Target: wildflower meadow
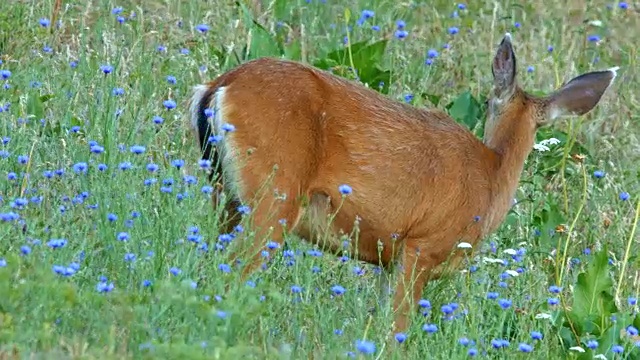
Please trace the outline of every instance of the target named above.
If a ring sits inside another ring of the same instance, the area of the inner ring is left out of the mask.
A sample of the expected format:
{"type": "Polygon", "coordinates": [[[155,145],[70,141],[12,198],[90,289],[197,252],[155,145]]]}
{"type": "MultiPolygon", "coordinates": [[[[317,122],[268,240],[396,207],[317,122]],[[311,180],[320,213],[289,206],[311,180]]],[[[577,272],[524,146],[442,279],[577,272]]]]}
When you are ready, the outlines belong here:
{"type": "Polygon", "coordinates": [[[478,1],[290,0],[252,1],[88,0],[0,1],[0,333],[0,359],[331,359],[354,358],[397,359],[565,359],[640,359],[638,224],[640,207],[640,93],[637,44],[640,33],[640,5],[606,0],[556,2],[478,1]],[[509,214],[497,232],[469,251],[463,266],[447,277],[428,283],[408,332],[392,333],[393,312],[381,306],[375,277],[380,268],[355,261],[348,251],[333,255],[293,237],[247,281],[240,281],[240,267],[226,256],[236,237],[251,231],[251,208],[242,211],[247,221],[229,233],[220,233],[221,210],[213,207],[210,194],[215,190],[188,124],[188,101],[195,87],[248,60],[266,56],[294,59],[351,79],[355,68],[359,81],[389,97],[420,107],[439,107],[480,137],[492,84],[491,65],[497,44],[506,32],[512,33],[520,85],[534,94],[546,94],[580,73],[619,66],[617,78],[594,111],[540,129],[509,214]]]}

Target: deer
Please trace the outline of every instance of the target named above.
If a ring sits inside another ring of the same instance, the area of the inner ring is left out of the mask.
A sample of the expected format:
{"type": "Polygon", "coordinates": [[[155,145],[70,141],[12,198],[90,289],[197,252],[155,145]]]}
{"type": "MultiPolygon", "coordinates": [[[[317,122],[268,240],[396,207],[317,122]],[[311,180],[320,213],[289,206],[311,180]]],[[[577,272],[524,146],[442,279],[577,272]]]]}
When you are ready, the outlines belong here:
{"type": "Polygon", "coordinates": [[[493,88],[488,100],[483,140],[438,108],[420,108],[390,98],[362,84],[300,62],[266,57],[248,61],[204,84],[194,86],[189,103],[189,122],[204,160],[211,162],[210,180],[219,185],[212,195],[214,207],[222,205],[227,218],[225,229],[230,229],[239,223],[248,206],[251,210],[252,236],[236,237],[250,253],[232,253],[235,259],[246,258],[240,276],[244,280],[264,263],[265,250],[270,254],[280,248],[289,233],[337,255],[342,249],[341,235],[352,234],[357,225],[357,239],[354,243],[355,259],[382,267],[380,289],[393,287],[393,330],[399,332],[407,330],[426,283],[461,265],[464,255],[458,246],[462,242],[475,246],[499,227],[511,207],[527,157],[532,152],[537,129],[566,116],[581,116],[592,110],[616,78],[618,67],[581,74],[545,96],[535,96],[522,89],[517,80],[516,59],[511,35],[506,32],[497,48],[492,64],[493,88]]]}

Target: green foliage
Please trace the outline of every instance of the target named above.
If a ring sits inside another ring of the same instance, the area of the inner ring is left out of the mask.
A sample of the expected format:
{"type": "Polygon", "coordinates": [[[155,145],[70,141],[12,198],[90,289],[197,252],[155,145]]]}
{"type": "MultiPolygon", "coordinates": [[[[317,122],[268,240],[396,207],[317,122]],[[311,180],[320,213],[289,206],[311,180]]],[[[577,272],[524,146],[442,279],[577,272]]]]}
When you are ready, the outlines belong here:
{"type": "Polygon", "coordinates": [[[248,29],[248,34],[250,41],[248,46],[243,53],[245,55],[244,60],[255,59],[263,57],[278,57],[282,56],[284,51],[281,43],[277,42],[273,35],[253,18],[250,13],[245,4],[241,2],[235,2],[240,9],[245,27],[248,29]]]}
{"type": "Polygon", "coordinates": [[[556,230],[561,225],[566,224],[566,219],[556,199],[557,195],[551,194],[546,194],[541,202],[541,207],[533,215],[531,223],[533,226],[539,233],[536,243],[540,250],[550,252],[557,244],[556,238],[557,240],[556,230]]]}
{"type": "Polygon", "coordinates": [[[483,129],[484,121],[486,118],[486,109],[485,102],[486,98],[483,100],[477,100],[468,90],[459,95],[456,99],[451,102],[444,108],[448,110],[449,115],[453,117],[458,122],[466,126],[470,131],[474,132],[477,136],[481,137],[484,130],[483,129]]]}
{"type": "Polygon", "coordinates": [[[381,66],[387,45],[388,40],[381,40],[373,43],[365,41],[354,43],[349,46],[329,52],[326,56],[316,61],[313,65],[319,68],[327,70],[333,70],[334,74],[349,78],[356,78],[364,84],[383,93],[388,93],[391,74],[390,70],[382,70],[381,66]]]}
{"type": "Polygon", "coordinates": [[[554,322],[566,350],[578,345],[587,351],[578,355],[578,359],[592,359],[595,354],[608,354],[607,358],[613,358],[612,347],[616,345],[627,346],[626,356],[630,359],[640,359],[640,350],[633,345],[638,339],[637,334],[630,336],[626,329],[629,325],[638,329],[640,324],[640,315],[620,311],[616,305],[613,294],[613,282],[610,276],[608,251],[604,249],[594,254],[586,270],[578,275],[577,280],[573,287],[573,296],[570,308],[558,311],[554,322]],[[598,344],[597,349],[589,349],[588,342],[595,340],[598,344]]]}

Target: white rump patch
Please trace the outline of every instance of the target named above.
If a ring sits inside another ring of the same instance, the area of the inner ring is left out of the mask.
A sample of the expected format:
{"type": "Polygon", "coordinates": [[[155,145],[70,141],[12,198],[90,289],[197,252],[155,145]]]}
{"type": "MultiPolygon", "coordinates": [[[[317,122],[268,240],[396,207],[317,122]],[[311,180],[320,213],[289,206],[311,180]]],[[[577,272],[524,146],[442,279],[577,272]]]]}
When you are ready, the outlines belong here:
{"type": "Polygon", "coordinates": [[[217,146],[220,157],[222,173],[225,188],[228,192],[230,196],[242,202],[243,188],[242,180],[240,174],[240,167],[237,146],[233,138],[236,133],[223,131],[223,127],[227,122],[225,99],[226,87],[219,87],[214,96],[214,117],[212,126],[215,134],[222,137],[217,146]]]}
{"type": "Polygon", "coordinates": [[[193,90],[193,94],[190,103],[191,125],[193,129],[197,131],[198,127],[199,109],[200,103],[202,99],[205,95],[208,90],[208,85],[196,85],[193,90]]]}
{"type": "Polygon", "coordinates": [[[611,80],[611,83],[613,83],[617,76],[617,73],[620,68],[619,66],[615,66],[615,67],[610,68],[607,70],[613,73],[613,76],[611,80]]]}

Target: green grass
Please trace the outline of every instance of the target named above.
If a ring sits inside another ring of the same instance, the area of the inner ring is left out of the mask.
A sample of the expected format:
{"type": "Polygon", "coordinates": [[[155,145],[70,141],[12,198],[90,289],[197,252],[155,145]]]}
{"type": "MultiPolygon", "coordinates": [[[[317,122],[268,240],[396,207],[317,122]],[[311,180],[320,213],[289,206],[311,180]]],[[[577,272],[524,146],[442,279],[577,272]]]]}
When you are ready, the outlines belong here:
{"type": "Polygon", "coordinates": [[[55,1],[8,1],[0,4],[0,69],[12,71],[0,93],[0,136],[4,136],[0,161],[0,358],[150,358],[287,359],[360,357],[453,359],[466,358],[474,348],[478,357],[552,359],[603,354],[608,358],[640,359],[631,324],[639,328],[638,307],[627,300],[638,296],[637,203],[640,193],[640,110],[637,40],[640,35],[638,8],[622,9],[617,2],[592,1],[548,2],[473,2],[460,11],[454,2],[328,1],[265,1],[257,20],[266,30],[251,24],[250,17],[228,1],[72,2],[55,11],[55,1]],[[427,286],[423,296],[432,307],[424,317],[417,312],[408,339],[394,352],[385,344],[393,317],[390,313],[366,311],[378,303],[373,266],[319,252],[294,238],[266,270],[255,275],[251,284],[240,283],[237,269],[225,273],[226,252],[218,250],[218,221],[208,195],[201,191],[208,179],[198,167],[199,151],[186,125],[187,102],[192,86],[213,78],[249,57],[280,53],[297,60],[327,63],[331,50],[342,49],[348,5],[351,43],[389,39],[383,52],[357,61],[356,69],[368,68],[372,79],[388,70],[387,95],[403,102],[411,93],[415,105],[445,107],[460,98],[459,119],[478,131],[484,118],[482,100],[491,90],[491,58],[505,31],[513,33],[520,83],[527,90],[547,93],[582,72],[620,66],[618,78],[594,111],[580,118],[570,118],[540,132],[538,141],[554,136],[562,141],[547,152],[533,152],[526,163],[516,204],[499,230],[486,239],[462,271],[427,286]],[[364,339],[376,343],[375,355],[359,354],[354,342],[364,339]],[[407,38],[395,38],[396,20],[406,21],[407,38]],[[365,8],[376,13],[361,26],[355,24],[365,8]],[[51,19],[55,12],[60,25],[40,26],[39,18],[51,19]],[[431,65],[424,64],[429,48],[439,51],[431,65]],[[508,340],[509,346],[495,350],[491,340],[508,340]],[[346,288],[344,295],[332,296],[334,284],[346,288]],[[123,24],[110,10],[122,5],[123,24]],[[167,111],[162,102],[174,99],[177,108],[167,111]],[[443,305],[455,310],[452,318],[443,317],[443,305]],[[207,24],[210,30],[203,34],[194,29],[197,24],[207,24]],[[518,350],[521,342],[532,346],[531,354],[518,350]],[[134,144],[145,147],[141,155],[129,151],[134,144]],[[422,330],[427,323],[438,326],[434,334],[422,330]],[[506,265],[486,262],[483,258],[505,259],[506,265]],[[510,299],[511,307],[502,310],[499,299],[510,299]],[[595,338],[599,345],[593,352],[585,345],[595,338]],[[549,292],[550,285],[561,285],[560,295],[549,292]],[[531,331],[541,332],[543,340],[532,340],[531,331]],[[111,65],[114,71],[105,75],[100,66],[111,65]],[[92,140],[105,151],[91,152],[92,140]],[[623,354],[614,354],[614,344],[623,346],[623,354]],[[548,305],[548,298],[560,299],[557,306],[548,305]],[[498,299],[487,299],[489,292],[498,292],[498,299]],[[148,163],[158,164],[155,172],[148,171],[148,163]],[[454,26],[460,30],[453,36],[447,30],[454,26]],[[578,153],[587,156],[581,161],[573,160],[578,153]],[[123,94],[115,96],[113,88],[122,88],[123,94]],[[568,349],[580,345],[586,353],[568,349]],[[173,161],[185,160],[179,169],[173,161]],[[292,285],[303,289],[293,294],[292,285]],[[552,319],[536,318],[549,313],[552,319]]]}

